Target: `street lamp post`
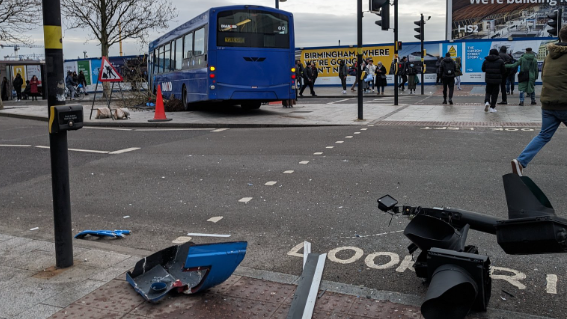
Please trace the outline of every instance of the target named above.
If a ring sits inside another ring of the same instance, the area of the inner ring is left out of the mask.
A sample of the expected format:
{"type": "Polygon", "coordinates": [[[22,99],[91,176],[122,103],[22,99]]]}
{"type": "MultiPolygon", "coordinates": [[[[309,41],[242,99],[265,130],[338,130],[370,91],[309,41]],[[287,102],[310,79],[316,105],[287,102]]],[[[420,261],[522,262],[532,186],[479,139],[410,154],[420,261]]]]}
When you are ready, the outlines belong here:
{"type": "Polygon", "coordinates": [[[279,2],[285,2],[288,0],[275,0],[275,8],[278,9],[279,9],[279,2]]]}

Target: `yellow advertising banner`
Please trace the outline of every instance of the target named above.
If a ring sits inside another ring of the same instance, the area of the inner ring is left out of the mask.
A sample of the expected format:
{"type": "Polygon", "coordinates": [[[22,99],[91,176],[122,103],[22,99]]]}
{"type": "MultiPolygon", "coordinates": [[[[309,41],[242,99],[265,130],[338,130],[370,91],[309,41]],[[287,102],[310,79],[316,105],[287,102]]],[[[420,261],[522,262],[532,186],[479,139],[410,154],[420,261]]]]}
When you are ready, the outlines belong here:
{"type": "MultiPolygon", "coordinates": [[[[319,73],[318,77],[329,77],[338,76],[338,68],[340,60],[345,60],[347,67],[353,66],[357,60],[357,50],[356,46],[351,48],[336,48],[314,49],[307,49],[302,51],[301,57],[301,61],[305,67],[307,62],[315,62],[319,73]]],[[[388,46],[384,46],[362,47],[363,59],[372,58],[374,65],[377,65],[379,61],[385,66],[388,74],[393,60],[394,50],[393,44],[388,46]]]]}
{"type": "Polygon", "coordinates": [[[12,77],[12,81],[15,79],[17,74],[20,74],[22,78],[23,81],[22,90],[26,87],[26,71],[25,73],[26,67],[23,65],[14,65],[12,68],[13,72],[12,77]]]}

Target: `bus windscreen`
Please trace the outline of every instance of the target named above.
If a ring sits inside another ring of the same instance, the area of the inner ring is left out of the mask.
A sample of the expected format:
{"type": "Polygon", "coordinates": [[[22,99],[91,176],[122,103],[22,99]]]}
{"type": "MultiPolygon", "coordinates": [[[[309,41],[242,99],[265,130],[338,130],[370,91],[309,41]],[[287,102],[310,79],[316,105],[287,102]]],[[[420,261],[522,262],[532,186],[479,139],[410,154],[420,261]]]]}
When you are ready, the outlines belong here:
{"type": "Polygon", "coordinates": [[[218,13],[217,28],[217,46],[228,47],[243,47],[266,48],[289,48],[290,43],[288,17],[282,14],[263,11],[251,10],[231,10],[218,13]]]}

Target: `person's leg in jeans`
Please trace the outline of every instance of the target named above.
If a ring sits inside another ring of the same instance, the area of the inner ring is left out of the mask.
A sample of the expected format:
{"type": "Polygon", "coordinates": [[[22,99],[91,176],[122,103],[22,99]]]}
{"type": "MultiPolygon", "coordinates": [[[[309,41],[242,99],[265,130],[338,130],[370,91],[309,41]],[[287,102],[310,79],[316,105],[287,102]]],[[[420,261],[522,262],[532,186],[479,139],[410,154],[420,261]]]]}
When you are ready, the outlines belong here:
{"type": "Polygon", "coordinates": [[[531,93],[528,93],[528,94],[531,98],[531,104],[533,105],[537,104],[535,95],[535,91],[531,93]]]}
{"type": "Polygon", "coordinates": [[[455,83],[456,86],[458,90],[461,90],[461,85],[460,87],[461,81],[460,76],[457,76],[455,80],[456,80],[455,83]]]}
{"type": "Polygon", "coordinates": [[[522,91],[521,90],[519,95],[520,105],[524,105],[524,92],[522,91]]]}
{"type": "Polygon", "coordinates": [[[537,154],[550,140],[553,136],[562,121],[567,126],[567,111],[558,111],[542,110],[542,127],[540,133],[535,137],[531,141],[517,158],[517,161],[525,168],[537,154]]]}

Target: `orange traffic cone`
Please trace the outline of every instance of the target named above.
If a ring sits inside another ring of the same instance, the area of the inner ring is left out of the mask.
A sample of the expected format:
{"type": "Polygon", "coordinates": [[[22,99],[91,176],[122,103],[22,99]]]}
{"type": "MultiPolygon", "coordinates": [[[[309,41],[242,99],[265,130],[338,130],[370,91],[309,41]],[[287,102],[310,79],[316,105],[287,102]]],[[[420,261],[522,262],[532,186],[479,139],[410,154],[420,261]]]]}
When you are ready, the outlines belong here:
{"type": "Polygon", "coordinates": [[[157,90],[157,95],[155,108],[155,112],[154,119],[148,120],[148,122],[155,122],[170,121],[173,119],[167,119],[164,111],[164,107],[161,89],[161,85],[158,85],[157,90]]]}

